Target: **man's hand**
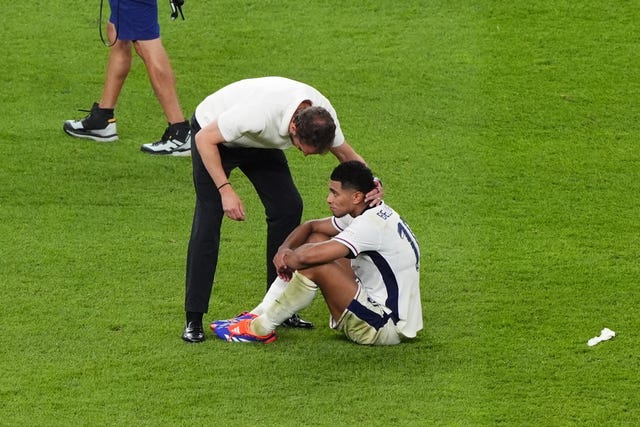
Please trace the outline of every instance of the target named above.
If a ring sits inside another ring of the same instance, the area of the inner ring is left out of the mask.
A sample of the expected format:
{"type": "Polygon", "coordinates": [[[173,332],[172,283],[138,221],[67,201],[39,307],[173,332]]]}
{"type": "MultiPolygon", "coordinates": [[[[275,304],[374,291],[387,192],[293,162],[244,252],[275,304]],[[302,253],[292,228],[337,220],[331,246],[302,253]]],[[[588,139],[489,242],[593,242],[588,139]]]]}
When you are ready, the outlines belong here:
{"type": "Polygon", "coordinates": [[[365,195],[365,200],[369,205],[369,207],[373,207],[379,205],[382,200],[384,192],[381,181],[375,177],[374,182],[376,187],[371,191],[365,195]]]}
{"type": "Polygon", "coordinates": [[[242,201],[237,194],[230,185],[226,185],[220,189],[220,194],[221,196],[223,209],[226,215],[231,219],[237,221],[245,221],[245,214],[244,207],[242,201]]]}
{"type": "Polygon", "coordinates": [[[172,12],[171,15],[171,19],[174,20],[177,18],[179,12],[183,20],[185,19],[182,11],[182,7],[184,4],[185,0],[169,0],[172,12]]]}

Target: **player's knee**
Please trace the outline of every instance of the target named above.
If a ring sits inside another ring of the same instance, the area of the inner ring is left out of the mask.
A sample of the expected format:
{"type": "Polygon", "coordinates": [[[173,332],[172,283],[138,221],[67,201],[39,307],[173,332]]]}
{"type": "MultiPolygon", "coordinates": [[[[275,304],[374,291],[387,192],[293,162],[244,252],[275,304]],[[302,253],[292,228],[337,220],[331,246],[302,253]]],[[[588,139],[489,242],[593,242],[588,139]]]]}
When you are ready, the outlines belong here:
{"type": "Polygon", "coordinates": [[[323,284],[331,282],[351,281],[351,277],[344,270],[340,265],[335,262],[329,262],[329,263],[317,265],[312,267],[307,268],[301,271],[302,274],[322,287],[323,284]]]}

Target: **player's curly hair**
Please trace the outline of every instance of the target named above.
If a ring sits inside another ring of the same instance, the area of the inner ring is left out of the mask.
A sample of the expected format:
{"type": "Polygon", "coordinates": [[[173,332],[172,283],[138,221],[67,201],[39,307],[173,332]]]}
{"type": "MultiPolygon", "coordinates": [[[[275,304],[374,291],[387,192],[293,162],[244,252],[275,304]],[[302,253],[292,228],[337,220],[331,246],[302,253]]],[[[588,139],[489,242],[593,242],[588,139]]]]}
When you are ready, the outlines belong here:
{"type": "Polygon", "coordinates": [[[300,139],[301,143],[313,147],[316,154],[323,154],[329,151],[332,146],[335,136],[336,125],[330,113],[324,108],[317,106],[312,106],[298,111],[294,117],[294,122],[296,126],[296,134],[300,139]]]}
{"type": "Polygon", "coordinates": [[[354,189],[363,193],[366,194],[373,190],[375,187],[374,177],[372,172],[364,163],[354,160],[350,161],[344,162],[335,167],[330,178],[331,180],[340,182],[343,188],[354,189]]]}

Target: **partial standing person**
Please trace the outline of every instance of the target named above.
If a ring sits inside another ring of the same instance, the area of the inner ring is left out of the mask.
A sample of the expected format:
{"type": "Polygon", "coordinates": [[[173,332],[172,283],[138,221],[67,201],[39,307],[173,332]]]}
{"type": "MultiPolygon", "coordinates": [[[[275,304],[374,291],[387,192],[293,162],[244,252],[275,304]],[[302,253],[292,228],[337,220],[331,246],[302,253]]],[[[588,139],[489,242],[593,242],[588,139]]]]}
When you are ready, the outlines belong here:
{"type": "Polygon", "coordinates": [[[393,345],[414,337],[423,327],[419,278],[420,254],[418,242],[408,226],[395,210],[383,203],[371,208],[365,201],[365,195],[374,188],[373,176],[368,168],[360,162],[353,161],[339,164],[331,174],[327,202],[334,217],[308,221],[296,228],[284,242],[274,259],[279,275],[260,305],[250,312],[246,312],[233,319],[213,322],[211,328],[219,338],[232,342],[273,342],[276,338],[275,330],[290,314],[309,306],[320,288],[330,312],[330,327],[341,331],[354,343],[372,345],[393,345]]]}
{"type": "MultiPolygon", "coordinates": [[[[169,58],[160,38],[157,0],[110,0],[111,15],[107,27],[107,36],[110,42],[109,56],[101,100],[94,103],[88,115],[80,120],[66,120],[63,126],[64,131],[73,137],[89,139],[102,142],[117,141],[118,136],[114,112],[118,98],[131,68],[133,47],[144,63],[152,86],[165,115],[168,125],[159,141],[141,145],[141,151],[151,154],[179,156],[190,156],[190,129],[189,122],[185,120],[178,98],[175,77],[169,58]]],[[[183,4],[185,0],[174,0],[172,4],[183,4]]]]}
{"type": "MultiPolygon", "coordinates": [[[[276,279],[277,273],[272,261],[279,247],[291,231],[300,224],[303,207],[303,202],[291,176],[284,150],[294,146],[305,155],[331,153],[341,162],[352,160],[364,161],[347,142],[340,127],[336,113],[329,100],[316,89],[304,83],[281,77],[263,77],[242,80],[226,86],[204,99],[197,107],[191,125],[195,143],[192,147],[192,158],[196,203],[187,257],[185,301],[186,322],[182,337],[186,342],[202,342],[205,338],[202,323],[203,314],[207,312],[217,266],[222,218],[226,216],[239,222],[245,219],[245,209],[229,178],[234,168],[239,168],[252,183],[265,209],[267,225],[266,260],[267,272],[267,287],[276,279]]],[[[285,324],[294,327],[308,327],[313,326],[294,314],[285,324]]],[[[382,193],[380,185],[367,196],[372,204],[378,203],[382,193]]]]}

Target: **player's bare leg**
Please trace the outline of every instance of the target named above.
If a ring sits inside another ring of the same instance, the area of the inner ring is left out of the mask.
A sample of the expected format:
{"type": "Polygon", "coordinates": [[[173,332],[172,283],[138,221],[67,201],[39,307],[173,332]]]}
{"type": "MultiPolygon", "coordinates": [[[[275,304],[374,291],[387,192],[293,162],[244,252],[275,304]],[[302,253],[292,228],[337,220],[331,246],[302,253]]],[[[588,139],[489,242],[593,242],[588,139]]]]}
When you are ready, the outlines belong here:
{"type": "MultiPolygon", "coordinates": [[[[131,42],[127,41],[118,40],[110,48],[102,96],[99,103],[100,108],[107,109],[114,109],[123,86],[131,68],[132,59],[131,42]]],[[[111,44],[116,36],[116,31],[113,23],[108,23],[107,28],[107,34],[111,44]]]]}
{"type": "Polygon", "coordinates": [[[176,89],[176,82],[174,73],[171,66],[169,58],[163,45],[160,38],[151,40],[137,41],[134,44],[136,51],[143,61],[147,70],[150,81],[152,86],[169,124],[184,122],[184,116],[180,106],[176,89]]]}
{"type": "Polygon", "coordinates": [[[295,272],[293,277],[281,294],[265,312],[251,323],[251,329],[258,335],[267,335],[275,330],[275,328],[294,313],[310,305],[315,297],[318,288],[321,290],[331,314],[334,319],[339,319],[343,312],[355,297],[358,287],[354,274],[349,265],[347,260],[341,260],[295,272]]]}
{"type": "Polygon", "coordinates": [[[168,56],[160,38],[151,40],[137,41],[133,44],[137,52],[144,62],[153,89],[166,117],[168,124],[160,140],[142,145],[141,150],[147,154],[178,156],[189,156],[191,151],[191,140],[189,123],[185,119],[178,99],[175,76],[168,56]]]}
{"type": "Polygon", "coordinates": [[[67,120],[63,125],[63,130],[68,134],[74,137],[88,139],[103,142],[109,142],[118,140],[117,126],[114,114],[114,110],[120,93],[131,67],[131,43],[127,41],[116,40],[116,32],[113,23],[108,23],[107,28],[108,38],[113,44],[110,48],[102,96],[99,102],[95,102],[87,116],[80,120],[67,120]]]}
{"type": "Polygon", "coordinates": [[[353,300],[356,295],[358,288],[355,275],[347,259],[343,259],[326,264],[310,268],[299,272],[317,285],[321,291],[332,316],[335,320],[339,319],[344,311],[353,300]]]}

